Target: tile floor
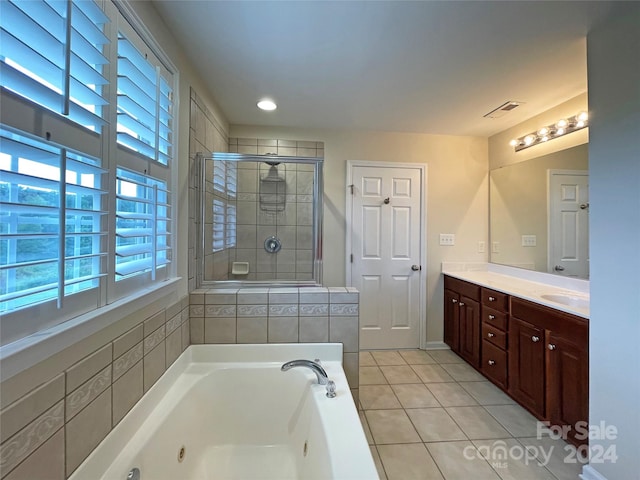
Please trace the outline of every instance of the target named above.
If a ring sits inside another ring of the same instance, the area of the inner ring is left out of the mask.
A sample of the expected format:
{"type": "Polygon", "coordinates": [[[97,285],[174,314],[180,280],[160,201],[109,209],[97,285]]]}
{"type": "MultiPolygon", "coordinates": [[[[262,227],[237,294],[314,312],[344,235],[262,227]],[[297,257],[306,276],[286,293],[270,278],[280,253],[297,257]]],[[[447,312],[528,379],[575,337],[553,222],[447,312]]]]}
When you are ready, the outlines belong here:
{"type": "Polygon", "coordinates": [[[565,450],[566,442],[550,437],[547,430],[532,416],[450,350],[428,351],[402,350],[398,351],[373,351],[360,353],[360,417],[381,479],[396,480],[431,479],[462,480],[556,480],[576,480],[583,466],[565,450]]]}

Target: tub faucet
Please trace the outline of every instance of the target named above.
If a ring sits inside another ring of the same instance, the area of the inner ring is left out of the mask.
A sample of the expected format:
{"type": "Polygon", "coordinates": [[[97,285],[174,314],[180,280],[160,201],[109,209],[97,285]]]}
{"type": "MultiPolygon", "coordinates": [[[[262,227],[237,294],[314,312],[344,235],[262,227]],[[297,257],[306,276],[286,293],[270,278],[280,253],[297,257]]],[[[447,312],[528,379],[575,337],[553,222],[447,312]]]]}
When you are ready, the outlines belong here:
{"type": "Polygon", "coordinates": [[[315,373],[317,378],[318,384],[323,385],[327,385],[329,381],[328,376],[326,372],[322,366],[318,363],[314,361],[302,359],[294,360],[284,363],[281,368],[281,371],[287,371],[295,367],[305,367],[311,369],[315,373]]]}

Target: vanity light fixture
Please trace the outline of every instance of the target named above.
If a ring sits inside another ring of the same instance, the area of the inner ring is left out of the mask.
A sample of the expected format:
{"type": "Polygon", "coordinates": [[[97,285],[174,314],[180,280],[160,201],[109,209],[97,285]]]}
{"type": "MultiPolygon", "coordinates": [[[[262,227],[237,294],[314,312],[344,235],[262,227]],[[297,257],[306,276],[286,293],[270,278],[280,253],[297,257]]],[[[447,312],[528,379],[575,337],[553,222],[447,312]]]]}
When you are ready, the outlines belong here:
{"type": "Polygon", "coordinates": [[[272,111],[276,109],[277,105],[271,100],[267,99],[263,99],[257,103],[258,108],[262,110],[268,111],[272,111]]]}
{"type": "Polygon", "coordinates": [[[530,147],[584,128],[588,126],[588,112],[581,112],[573,116],[565,119],[561,119],[554,124],[548,125],[541,128],[536,131],[520,137],[516,139],[511,140],[509,144],[513,147],[516,152],[530,147]]]}

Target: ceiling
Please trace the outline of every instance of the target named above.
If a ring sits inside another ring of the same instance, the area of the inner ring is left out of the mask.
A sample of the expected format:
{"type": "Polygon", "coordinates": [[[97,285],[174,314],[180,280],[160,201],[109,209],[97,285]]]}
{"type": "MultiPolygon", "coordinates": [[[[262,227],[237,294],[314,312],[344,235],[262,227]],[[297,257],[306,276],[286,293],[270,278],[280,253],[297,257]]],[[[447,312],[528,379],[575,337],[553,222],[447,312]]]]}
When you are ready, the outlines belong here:
{"type": "Polygon", "coordinates": [[[593,24],[607,12],[612,2],[482,1],[343,1],[152,1],[210,90],[231,124],[397,131],[456,135],[491,136],[587,90],[586,35],[593,24]],[[485,114],[509,100],[526,102],[500,119],[482,118],[485,114]],[[269,113],[258,110],[255,103],[266,96],[278,103],[278,109],[269,113]]]}

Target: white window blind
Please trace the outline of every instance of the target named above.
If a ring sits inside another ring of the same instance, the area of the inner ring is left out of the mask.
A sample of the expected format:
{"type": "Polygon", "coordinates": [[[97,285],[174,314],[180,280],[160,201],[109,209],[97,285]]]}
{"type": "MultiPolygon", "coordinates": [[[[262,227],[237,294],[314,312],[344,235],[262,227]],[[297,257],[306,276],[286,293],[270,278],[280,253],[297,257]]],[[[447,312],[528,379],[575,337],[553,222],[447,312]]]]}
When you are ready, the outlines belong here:
{"type": "Polygon", "coordinates": [[[122,169],[117,169],[116,234],[116,263],[115,267],[116,281],[147,272],[155,279],[157,269],[170,263],[170,216],[169,193],[165,182],[122,169]]]}
{"type": "Polygon", "coordinates": [[[98,279],[106,274],[106,231],[102,230],[104,212],[103,205],[105,169],[100,168],[100,161],[65,149],[61,149],[33,139],[4,130],[0,131],[0,313],[49,300],[56,300],[60,306],[65,296],[98,287],[98,279]]]}
{"type": "Polygon", "coordinates": [[[149,58],[149,54],[143,55],[123,32],[118,32],[118,73],[117,90],[118,94],[117,107],[117,139],[118,143],[143,156],[158,162],[166,166],[172,156],[173,140],[173,94],[170,84],[171,79],[164,74],[159,62],[149,58]]]}
{"type": "Polygon", "coordinates": [[[0,85],[52,111],[65,115],[71,120],[95,132],[104,124],[103,108],[107,103],[104,86],[108,83],[102,71],[109,62],[103,54],[103,49],[109,42],[103,31],[109,19],[93,0],[72,1],[38,0],[23,1],[3,0],[0,7],[2,19],[0,31],[0,85]]]}

